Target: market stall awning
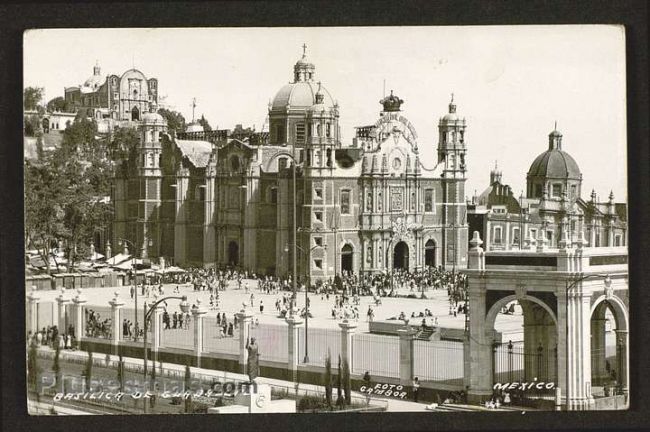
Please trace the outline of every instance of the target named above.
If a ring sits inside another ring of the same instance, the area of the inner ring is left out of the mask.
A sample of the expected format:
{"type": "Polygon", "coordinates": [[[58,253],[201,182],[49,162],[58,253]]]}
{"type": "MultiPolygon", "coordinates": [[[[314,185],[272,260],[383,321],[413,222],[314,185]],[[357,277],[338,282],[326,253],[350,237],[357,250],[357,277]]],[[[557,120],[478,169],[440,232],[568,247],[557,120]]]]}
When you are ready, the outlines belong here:
{"type": "MultiPolygon", "coordinates": [[[[107,264],[111,265],[112,266],[116,266],[119,264],[123,263],[131,258],[131,256],[126,254],[121,254],[121,253],[112,257],[107,260],[107,264]]],[[[130,262],[129,265],[130,267],[130,262]]]]}

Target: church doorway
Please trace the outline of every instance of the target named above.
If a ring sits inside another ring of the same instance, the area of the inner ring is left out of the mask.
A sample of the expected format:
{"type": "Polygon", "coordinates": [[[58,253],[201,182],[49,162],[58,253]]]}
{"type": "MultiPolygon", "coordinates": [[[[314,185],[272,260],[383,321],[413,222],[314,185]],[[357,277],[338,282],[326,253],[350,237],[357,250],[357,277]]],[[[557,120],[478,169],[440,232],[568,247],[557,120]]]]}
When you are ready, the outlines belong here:
{"type": "Polygon", "coordinates": [[[229,265],[236,266],[238,266],[239,262],[239,247],[237,242],[235,241],[231,241],[228,246],[228,261],[229,265]]]}
{"type": "Polygon", "coordinates": [[[396,245],[394,249],[393,264],[393,269],[403,269],[408,270],[409,266],[409,251],[408,246],[405,242],[401,241],[396,245]]]}
{"type": "Polygon", "coordinates": [[[139,121],[140,119],[140,114],[139,110],[137,106],[134,106],[131,112],[131,120],[134,121],[139,121]]]}
{"type": "Polygon", "coordinates": [[[426,242],[425,247],[425,266],[430,267],[436,267],[436,243],[431,239],[426,242]]]}
{"type": "Polygon", "coordinates": [[[342,272],[352,273],[353,269],[353,249],[351,245],[347,244],[341,249],[341,268],[342,272]]]}

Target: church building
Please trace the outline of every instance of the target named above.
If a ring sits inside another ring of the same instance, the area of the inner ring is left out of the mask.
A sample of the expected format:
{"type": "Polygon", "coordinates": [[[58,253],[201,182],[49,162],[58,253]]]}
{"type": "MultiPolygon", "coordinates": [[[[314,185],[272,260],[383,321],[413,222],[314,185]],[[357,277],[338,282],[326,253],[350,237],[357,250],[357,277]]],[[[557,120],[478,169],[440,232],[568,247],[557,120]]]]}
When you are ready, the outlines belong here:
{"type": "Polygon", "coordinates": [[[304,53],[292,69],[292,82],[281,87],[268,106],[268,131],[244,133],[227,130],[203,131],[196,127],[185,133],[169,134],[164,119],[152,110],[141,117],[139,151],[123,164],[116,177],[114,245],[120,237],[141,245],[140,255],[180,265],[215,266],[233,265],[263,274],[291,275],[295,243],[297,274],[319,280],[344,272],[373,273],[402,269],[417,270],[429,266],[466,267],[468,236],[465,190],[466,172],[466,121],[457,114],[457,107],[452,98],[447,114],[438,121],[438,143],[420,143],[415,129],[402,110],[405,102],[392,92],[380,101],[381,110],[375,123],[357,128],[352,142],[342,143],[339,126],[340,108],[335,98],[317,78],[315,66],[304,53]],[[437,152],[437,163],[427,167],[421,160],[421,152],[437,152]]]}
{"type": "Polygon", "coordinates": [[[538,155],[532,163],[527,173],[526,192],[518,197],[513,194],[511,187],[502,182],[502,175],[497,166],[490,172],[490,186],[478,196],[474,196],[468,206],[468,221],[470,230],[479,232],[487,250],[535,249],[571,247],[579,243],[586,247],[614,247],[627,245],[627,207],[625,203],[615,202],[613,192],[609,194],[607,202],[598,200],[596,192],[592,190],[589,199],[582,199],[582,174],[574,158],[563,149],[562,134],[555,129],[549,134],[547,150],[538,155]]]}

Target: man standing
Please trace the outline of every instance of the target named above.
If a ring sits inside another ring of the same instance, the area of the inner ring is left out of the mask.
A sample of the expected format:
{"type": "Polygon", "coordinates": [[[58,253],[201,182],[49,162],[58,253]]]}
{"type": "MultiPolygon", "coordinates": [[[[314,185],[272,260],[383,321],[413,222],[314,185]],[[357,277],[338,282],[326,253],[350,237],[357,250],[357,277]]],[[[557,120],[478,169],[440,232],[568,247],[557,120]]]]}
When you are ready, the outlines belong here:
{"type": "Polygon", "coordinates": [[[418,377],[414,377],[412,384],[414,402],[418,402],[418,398],[419,386],[420,386],[418,377]]]}

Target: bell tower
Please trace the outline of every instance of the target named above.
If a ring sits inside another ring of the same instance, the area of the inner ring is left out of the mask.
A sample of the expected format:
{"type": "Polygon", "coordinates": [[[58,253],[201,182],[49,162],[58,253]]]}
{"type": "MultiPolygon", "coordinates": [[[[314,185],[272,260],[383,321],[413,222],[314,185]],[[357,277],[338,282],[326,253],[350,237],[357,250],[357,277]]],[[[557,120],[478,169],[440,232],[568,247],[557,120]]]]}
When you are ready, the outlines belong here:
{"type": "Polygon", "coordinates": [[[438,154],[438,163],[444,164],[443,175],[446,178],[465,178],[466,172],[466,163],[465,159],[466,151],[465,133],[466,129],[466,122],[465,118],[459,118],[456,112],[457,107],[454,101],[453,93],[449,105],[449,112],[439,120],[439,139],[437,152],[438,154]]]}

